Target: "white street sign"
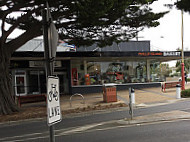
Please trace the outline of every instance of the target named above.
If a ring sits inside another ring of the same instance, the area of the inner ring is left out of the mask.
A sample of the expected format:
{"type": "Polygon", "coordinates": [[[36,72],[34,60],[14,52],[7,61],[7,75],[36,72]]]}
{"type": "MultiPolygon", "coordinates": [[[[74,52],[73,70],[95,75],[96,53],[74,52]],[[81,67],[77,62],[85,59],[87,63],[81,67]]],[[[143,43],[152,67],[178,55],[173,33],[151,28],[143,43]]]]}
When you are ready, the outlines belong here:
{"type": "Polygon", "coordinates": [[[50,126],[61,121],[62,118],[60,106],[60,102],[59,87],[59,78],[57,77],[50,76],[49,78],[48,76],[47,91],[47,121],[49,126],[50,126]]]}

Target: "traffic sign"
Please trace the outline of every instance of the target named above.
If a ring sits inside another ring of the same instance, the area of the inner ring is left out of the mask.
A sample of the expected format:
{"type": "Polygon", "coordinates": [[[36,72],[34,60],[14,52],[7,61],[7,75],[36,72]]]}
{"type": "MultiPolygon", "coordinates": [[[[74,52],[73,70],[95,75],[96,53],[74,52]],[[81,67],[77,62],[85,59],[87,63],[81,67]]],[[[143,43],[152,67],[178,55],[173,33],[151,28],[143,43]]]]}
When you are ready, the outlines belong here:
{"type": "Polygon", "coordinates": [[[50,9],[48,3],[47,4],[47,19],[50,25],[49,24],[48,30],[48,34],[49,50],[49,58],[51,59],[56,57],[57,46],[59,37],[58,36],[58,32],[56,28],[54,23],[53,22],[52,15],[51,17],[50,9]]]}
{"type": "Polygon", "coordinates": [[[62,118],[60,106],[60,102],[59,87],[59,78],[57,77],[50,76],[48,77],[47,90],[47,121],[49,126],[50,126],[57,123],[61,121],[62,118]]]}
{"type": "Polygon", "coordinates": [[[50,59],[53,58],[57,57],[56,56],[57,47],[58,43],[58,33],[54,23],[53,22],[52,20],[48,29],[48,34],[49,48],[49,53],[50,59]]]}

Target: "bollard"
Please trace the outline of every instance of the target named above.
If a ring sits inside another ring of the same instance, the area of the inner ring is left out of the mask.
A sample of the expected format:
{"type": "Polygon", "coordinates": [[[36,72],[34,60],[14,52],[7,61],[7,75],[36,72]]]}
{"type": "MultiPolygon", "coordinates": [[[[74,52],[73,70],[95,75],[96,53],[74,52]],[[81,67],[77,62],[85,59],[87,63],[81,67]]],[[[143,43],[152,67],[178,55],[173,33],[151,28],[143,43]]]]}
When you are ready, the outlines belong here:
{"type": "Polygon", "coordinates": [[[135,92],[133,88],[129,88],[129,113],[131,117],[131,121],[133,118],[133,104],[135,104],[135,92]]]}
{"type": "Polygon", "coordinates": [[[181,86],[182,85],[178,84],[176,86],[176,99],[180,99],[181,97],[181,86]]]}
{"type": "Polygon", "coordinates": [[[135,104],[135,91],[132,87],[131,89],[131,103],[134,104],[135,104]]]}

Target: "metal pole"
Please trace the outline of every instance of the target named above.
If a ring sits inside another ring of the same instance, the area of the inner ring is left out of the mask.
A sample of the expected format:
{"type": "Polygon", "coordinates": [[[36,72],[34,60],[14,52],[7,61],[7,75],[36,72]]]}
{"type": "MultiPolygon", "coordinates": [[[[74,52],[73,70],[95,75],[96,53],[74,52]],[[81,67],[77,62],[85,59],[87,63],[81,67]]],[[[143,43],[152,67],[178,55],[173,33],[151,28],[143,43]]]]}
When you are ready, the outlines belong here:
{"type": "Polygon", "coordinates": [[[38,90],[41,95],[41,91],[40,78],[40,71],[38,69],[38,90]]]}
{"type": "Polygon", "coordinates": [[[132,88],[130,86],[129,91],[129,113],[131,117],[131,121],[133,118],[133,106],[131,92],[132,94],[132,88]]]}
{"type": "Polygon", "coordinates": [[[184,31],[183,22],[183,10],[181,10],[182,26],[181,24],[181,36],[182,46],[181,55],[182,53],[181,58],[182,56],[181,70],[182,84],[182,90],[185,90],[185,80],[184,73],[185,75],[184,68],[184,55],[183,42],[183,29],[184,31]]]}
{"type": "MultiPolygon", "coordinates": [[[[46,81],[49,75],[50,77],[52,74],[52,72],[50,66],[50,60],[49,51],[48,36],[48,24],[47,15],[47,11],[45,10],[42,11],[43,23],[43,30],[44,46],[44,51],[45,63],[46,77],[46,81]]],[[[55,142],[54,130],[54,126],[53,125],[49,127],[50,141],[51,142],[55,142]]]]}
{"type": "Polygon", "coordinates": [[[42,11],[43,21],[43,31],[44,45],[44,50],[45,64],[46,74],[46,78],[52,74],[51,71],[50,65],[50,61],[49,56],[50,58],[49,54],[49,50],[48,35],[48,26],[47,15],[47,11],[45,10],[42,11]]]}

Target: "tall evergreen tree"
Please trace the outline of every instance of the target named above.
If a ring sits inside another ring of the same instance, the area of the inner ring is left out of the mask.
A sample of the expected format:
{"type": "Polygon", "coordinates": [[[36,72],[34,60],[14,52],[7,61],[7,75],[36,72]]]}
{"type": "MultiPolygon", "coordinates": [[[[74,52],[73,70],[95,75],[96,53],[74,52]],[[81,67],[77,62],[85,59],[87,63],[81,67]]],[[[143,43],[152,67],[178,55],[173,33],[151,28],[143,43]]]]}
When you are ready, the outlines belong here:
{"type": "Polygon", "coordinates": [[[41,35],[42,35],[42,25],[41,10],[45,8],[45,2],[48,1],[55,24],[59,32],[60,39],[71,39],[71,42],[78,46],[83,45],[90,45],[96,42],[101,46],[104,46],[110,44],[115,41],[116,42],[125,41],[136,36],[136,34],[140,31],[145,27],[155,27],[159,25],[158,19],[162,17],[166,13],[153,13],[151,8],[148,6],[152,3],[157,0],[1,0],[0,3],[1,37],[0,38],[0,81],[0,114],[8,114],[15,111],[18,111],[18,109],[14,103],[10,77],[9,74],[9,65],[11,56],[13,52],[30,40],[41,35]],[[10,36],[16,29],[20,29],[24,32],[15,38],[10,40],[7,40],[10,36]]]}
{"type": "Polygon", "coordinates": [[[187,12],[190,12],[190,1],[188,0],[179,0],[175,3],[177,6],[177,8],[183,10],[187,12]]]}

